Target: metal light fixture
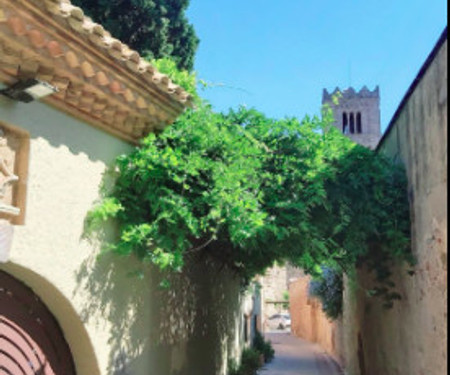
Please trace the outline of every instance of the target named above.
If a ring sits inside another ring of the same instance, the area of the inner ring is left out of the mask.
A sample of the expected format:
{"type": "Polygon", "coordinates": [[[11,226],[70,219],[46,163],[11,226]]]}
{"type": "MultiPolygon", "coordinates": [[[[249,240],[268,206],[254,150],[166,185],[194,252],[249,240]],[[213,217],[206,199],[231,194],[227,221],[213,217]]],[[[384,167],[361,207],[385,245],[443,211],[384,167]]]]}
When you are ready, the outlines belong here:
{"type": "Polygon", "coordinates": [[[39,99],[52,94],[58,92],[58,89],[46,82],[35,79],[29,79],[24,81],[20,81],[16,83],[10,87],[0,90],[0,94],[1,94],[11,99],[27,103],[31,102],[34,100],[39,99]]]}

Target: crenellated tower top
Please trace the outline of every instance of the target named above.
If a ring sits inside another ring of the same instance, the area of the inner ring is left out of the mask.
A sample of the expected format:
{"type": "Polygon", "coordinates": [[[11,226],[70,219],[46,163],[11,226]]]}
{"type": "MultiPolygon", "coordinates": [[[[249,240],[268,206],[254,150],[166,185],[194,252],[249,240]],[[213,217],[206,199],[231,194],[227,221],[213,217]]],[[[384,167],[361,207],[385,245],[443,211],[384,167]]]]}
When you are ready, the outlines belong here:
{"type": "Polygon", "coordinates": [[[329,93],[327,89],[323,89],[322,103],[330,101],[335,94],[341,93],[343,99],[367,98],[380,98],[379,90],[379,86],[376,86],[374,90],[372,91],[367,88],[367,86],[363,86],[359,92],[352,87],[347,88],[349,89],[342,90],[337,86],[333,92],[329,93]]]}

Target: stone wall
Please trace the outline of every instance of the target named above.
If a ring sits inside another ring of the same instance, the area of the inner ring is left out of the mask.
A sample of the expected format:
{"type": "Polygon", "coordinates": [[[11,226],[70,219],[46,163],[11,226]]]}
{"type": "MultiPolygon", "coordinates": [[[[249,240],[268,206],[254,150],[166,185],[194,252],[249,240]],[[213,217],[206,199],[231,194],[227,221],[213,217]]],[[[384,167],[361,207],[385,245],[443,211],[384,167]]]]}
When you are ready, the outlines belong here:
{"type": "Polygon", "coordinates": [[[408,275],[405,268],[398,268],[394,271],[396,287],[403,297],[391,310],[384,310],[378,300],[367,297],[364,291],[372,285],[371,275],[362,270],[358,271],[358,285],[351,287],[347,281],[344,297],[344,347],[347,370],[350,375],[439,375],[447,373],[447,41],[446,30],[402,102],[378,148],[381,152],[404,164],[408,175],[412,224],[412,251],[418,262],[413,276],[408,275]]]}

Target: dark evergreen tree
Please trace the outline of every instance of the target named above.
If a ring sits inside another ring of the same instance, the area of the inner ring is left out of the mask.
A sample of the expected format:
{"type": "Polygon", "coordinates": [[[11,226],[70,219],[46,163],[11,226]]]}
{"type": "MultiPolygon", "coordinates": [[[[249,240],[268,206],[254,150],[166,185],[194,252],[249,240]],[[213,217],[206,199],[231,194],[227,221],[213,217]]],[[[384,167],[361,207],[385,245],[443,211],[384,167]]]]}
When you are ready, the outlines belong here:
{"type": "Polygon", "coordinates": [[[156,58],[171,57],[177,64],[178,68],[190,71],[193,69],[195,53],[199,42],[193,26],[187,20],[185,12],[189,4],[189,0],[72,0],[73,4],[79,6],[96,22],[100,23],[114,36],[148,58],[156,58]]]}

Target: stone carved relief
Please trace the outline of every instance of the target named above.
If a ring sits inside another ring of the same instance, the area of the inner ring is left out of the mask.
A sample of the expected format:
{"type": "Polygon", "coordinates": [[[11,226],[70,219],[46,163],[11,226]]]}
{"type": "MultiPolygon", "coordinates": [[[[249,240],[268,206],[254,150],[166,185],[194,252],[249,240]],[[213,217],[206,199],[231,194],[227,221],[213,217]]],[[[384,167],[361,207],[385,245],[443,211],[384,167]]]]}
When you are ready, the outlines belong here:
{"type": "MultiPolygon", "coordinates": [[[[7,165],[7,161],[0,155],[0,172],[4,175],[0,175],[0,198],[3,198],[5,196],[5,192],[8,187],[19,179],[17,175],[13,174],[9,169],[7,165]]],[[[4,138],[0,138],[0,147],[4,146],[5,144],[5,140],[4,138]]],[[[3,132],[0,128],[0,137],[4,136],[3,135],[3,132]]]]}
{"type": "Polygon", "coordinates": [[[0,197],[4,197],[5,191],[8,185],[12,184],[14,182],[18,181],[18,176],[14,175],[8,168],[4,160],[0,156],[0,170],[3,174],[3,180],[0,180],[0,197]]]}
{"type": "Polygon", "coordinates": [[[5,219],[14,224],[19,224],[23,223],[24,190],[24,185],[21,180],[26,178],[28,147],[28,137],[26,133],[4,124],[0,123],[0,219],[5,219]]]}

